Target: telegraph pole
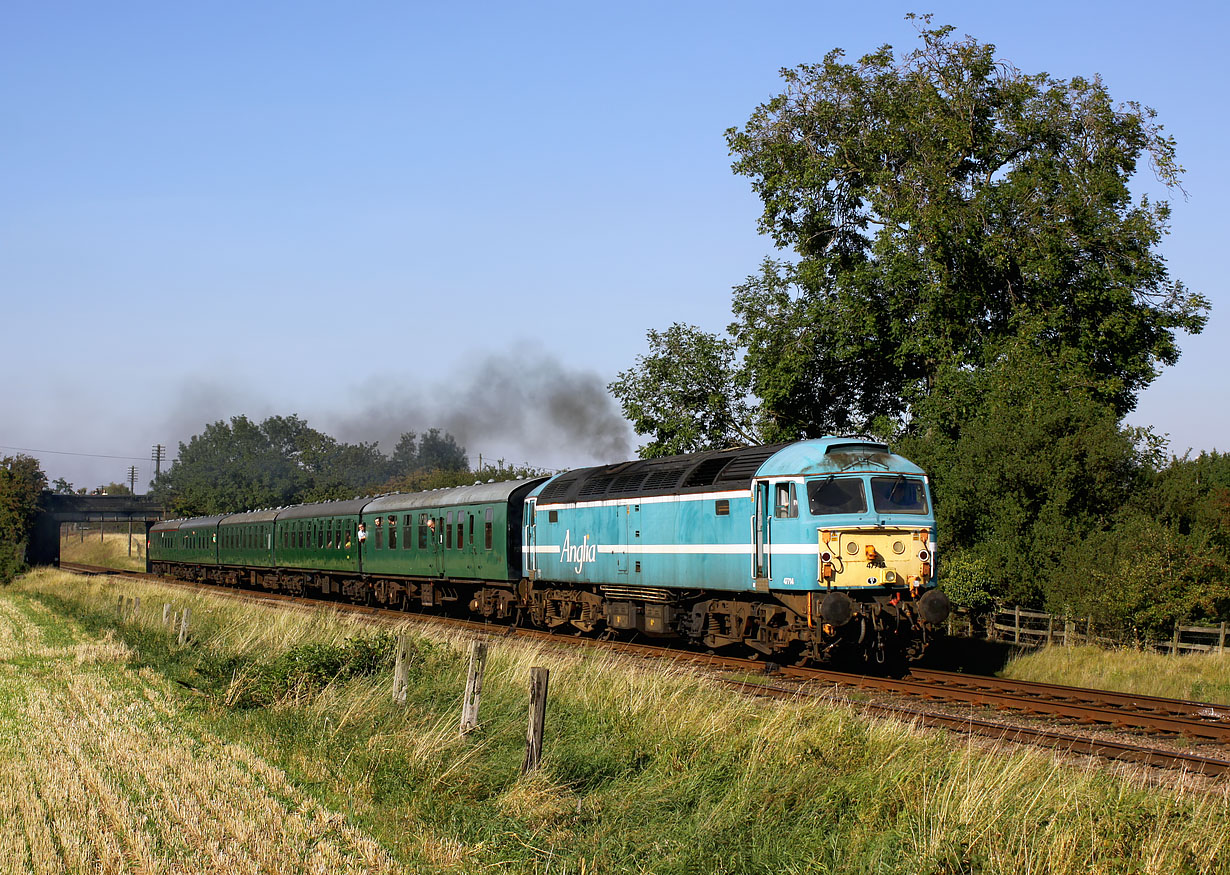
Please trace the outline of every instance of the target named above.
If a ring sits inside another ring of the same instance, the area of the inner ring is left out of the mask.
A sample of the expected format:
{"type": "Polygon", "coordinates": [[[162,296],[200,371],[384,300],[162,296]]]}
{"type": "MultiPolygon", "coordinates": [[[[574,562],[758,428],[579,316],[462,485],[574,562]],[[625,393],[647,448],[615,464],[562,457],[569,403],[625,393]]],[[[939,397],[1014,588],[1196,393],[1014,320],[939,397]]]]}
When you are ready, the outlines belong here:
{"type": "Polygon", "coordinates": [[[162,460],[165,458],[165,447],[160,444],[153,445],[151,458],[155,466],[155,483],[160,476],[160,468],[162,460]]]}

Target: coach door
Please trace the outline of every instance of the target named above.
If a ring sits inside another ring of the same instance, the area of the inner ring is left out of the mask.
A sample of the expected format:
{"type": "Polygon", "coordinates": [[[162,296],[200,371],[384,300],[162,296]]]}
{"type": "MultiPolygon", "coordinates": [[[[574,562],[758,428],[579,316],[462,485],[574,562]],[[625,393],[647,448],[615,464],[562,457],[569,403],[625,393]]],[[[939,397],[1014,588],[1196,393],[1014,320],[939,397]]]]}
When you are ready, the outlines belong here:
{"type": "Polygon", "coordinates": [[[754,514],[752,524],[753,553],[752,562],[752,574],[756,591],[767,591],[771,574],[771,529],[772,507],[770,501],[770,484],[766,482],[755,482],[754,514]]]}
{"type": "Polygon", "coordinates": [[[527,499],[525,506],[523,533],[523,572],[531,581],[537,577],[538,561],[536,550],[536,530],[535,521],[536,499],[527,499]]]}

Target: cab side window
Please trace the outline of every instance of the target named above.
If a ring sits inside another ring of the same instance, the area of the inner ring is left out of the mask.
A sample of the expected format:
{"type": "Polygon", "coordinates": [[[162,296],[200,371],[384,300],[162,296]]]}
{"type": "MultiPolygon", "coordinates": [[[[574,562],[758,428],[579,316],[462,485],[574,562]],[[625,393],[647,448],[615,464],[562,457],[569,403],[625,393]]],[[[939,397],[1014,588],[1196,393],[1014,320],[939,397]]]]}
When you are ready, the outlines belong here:
{"type": "Polygon", "coordinates": [[[775,484],[774,517],[779,518],[796,518],[798,514],[798,506],[795,482],[784,482],[775,484]]]}

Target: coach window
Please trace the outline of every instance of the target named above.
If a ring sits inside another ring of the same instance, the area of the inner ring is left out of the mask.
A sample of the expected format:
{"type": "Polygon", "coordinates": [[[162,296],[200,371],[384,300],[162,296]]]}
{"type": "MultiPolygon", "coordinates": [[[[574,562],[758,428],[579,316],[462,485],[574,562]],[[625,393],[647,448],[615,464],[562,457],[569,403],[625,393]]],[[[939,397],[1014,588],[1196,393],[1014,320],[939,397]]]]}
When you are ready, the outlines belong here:
{"type": "Polygon", "coordinates": [[[412,540],[410,536],[412,520],[412,515],[406,513],[403,517],[403,533],[402,542],[404,551],[412,548],[412,540]]]}
{"type": "Polygon", "coordinates": [[[452,549],[453,525],[454,514],[452,511],[448,511],[446,515],[445,530],[445,545],[446,549],[452,549]]]}
{"type": "Polygon", "coordinates": [[[375,549],[380,549],[383,545],[383,533],[382,518],[377,516],[374,521],[375,525],[375,549]]]}
{"type": "Polygon", "coordinates": [[[316,524],[317,538],[317,550],[325,548],[325,525],[319,522],[316,524]]]}
{"type": "Polygon", "coordinates": [[[469,546],[473,546],[474,541],[475,518],[473,513],[469,513],[469,523],[468,542],[469,546]]]}
{"type": "Polygon", "coordinates": [[[798,514],[798,506],[796,490],[796,484],[792,482],[776,483],[775,492],[775,518],[796,518],[798,514]]]}

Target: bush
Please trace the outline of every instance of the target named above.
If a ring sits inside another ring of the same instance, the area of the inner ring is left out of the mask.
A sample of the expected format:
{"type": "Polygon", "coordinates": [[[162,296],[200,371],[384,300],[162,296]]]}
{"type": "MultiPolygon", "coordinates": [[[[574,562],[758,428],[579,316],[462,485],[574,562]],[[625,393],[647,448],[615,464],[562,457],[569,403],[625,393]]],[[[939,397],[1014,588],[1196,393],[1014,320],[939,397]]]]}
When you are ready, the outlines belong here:
{"type": "Polygon", "coordinates": [[[26,546],[24,542],[13,542],[0,538],[0,585],[10,583],[25,567],[24,559],[26,546]]]}
{"type": "Polygon", "coordinates": [[[940,568],[941,574],[940,580],[942,588],[955,607],[967,609],[977,614],[986,613],[993,605],[995,600],[991,590],[992,584],[990,570],[986,560],[970,551],[955,551],[951,556],[943,558],[940,568]]]}
{"type": "Polygon", "coordinates": [[[244,673],[243,681],[230,697],[231,703],[242,708],[272,703],[289,695],[312,694],[332,682],[375,674],[392,666],[395,643],[394,635],[386,631],[373,634],[348,638],[341,644],[310,643],[300,645],[278,655],[271,660],[250,665],[244,673]]]}

